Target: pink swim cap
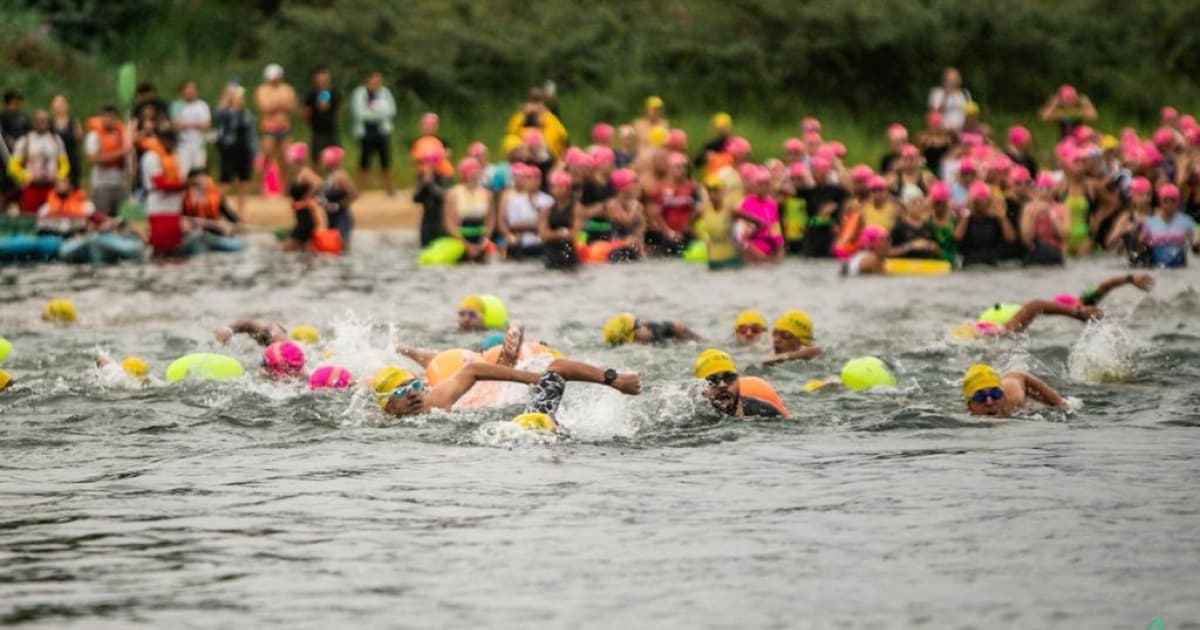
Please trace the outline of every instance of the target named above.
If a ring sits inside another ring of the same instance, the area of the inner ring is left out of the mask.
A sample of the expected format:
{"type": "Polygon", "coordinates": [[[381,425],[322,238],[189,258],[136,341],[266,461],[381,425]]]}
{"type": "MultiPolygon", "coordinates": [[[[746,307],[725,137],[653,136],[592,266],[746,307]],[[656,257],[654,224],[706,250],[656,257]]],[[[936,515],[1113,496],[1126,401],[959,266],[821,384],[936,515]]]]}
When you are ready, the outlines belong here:
{"type": "Polygon", "coordinates": [[[770,171],[767,167],[761,166],[757,166],[751,173],[750,181],[756,185],[762,185],[771,183],[772,176],[770,171]]]}
{"type": "Polygon", "coordinates": [[[352,381],[351,373],[347,369],[336,366],[325,365],[316,368],[309,377],[309,390],[326,389],[343,389],[349,387],[352,381]]]}
{"type": "Polygon", "coordinates": [[[887,128],[887,136],[891,142],[898,142],[907,140],[908,136],[908,131],[902,124],[894,123],[887,128]]]}
{"type": "Polygon", "coordinates": [[[821,131],[821,123],[816,117],[806,117],[802,119],[801,124],[802,130],[807,133],[813,132],[818,133],[821,131]]]}
{"type": "Polygon", "coordinates": [[[341,165],[344,158],[345,150],[338,146],[329,146],[322,150],[320,157],[322,166],[328,169],[335,168],[341,165]]]}
{"type": "Polygon", "coordinates": [[[915,145],[909,144],[904,144],[900,149],[899,154],[901,158],[910,159],[920,157],[920,150],[915,145]]]}
{"type": "Polygon", "coordinates": [[[1170,148],[1175,142],[1176,137],[1174,130],[1168,127],[1161,127],[1153,133],[1153,142],[1157,149],[1164,151],[1170,148]]]}
{"type": "Polygon", "coordinates": [[[972,183],[969,189],[969,198],[972,200],[990,199],[991,195],[991,191],[988,185],[981,181],[977,181],[972,183]]]}
{"type": "Polygon", "coordinates": [[[887,242],[889,235],[886,229],[878,225],[867,225],[861,230],[858,241],[861,249],[873,249],[887,242]]]}
{"type": "Polygon", "coordinates": [[[847,150],[846,146],[842,143],[838,141],[833,141],[828,145],[831,150],[835,156],[839,158],[843,158],[847,154],[847,150]]]}
{"type": "Polygon", "coordinates": [[[1075,129],[1074,134],[1075,139],[1080,142],[1083,142],[1088,140],[1095,136],[1095,130],[1086,125],[1081,125],[1075,129]]]}
{"type": "Polygon", "coordinates": [[[1185,137],[1189,145],[1195,147],[1200,146],[1200,127],[1191,127],[1186,129],[1185,133],[1185,137]]]}
{"type": "Polygon", "coordinates": [[[726,142],[725,151],[735,158],[740,158],[746,156],[751,152],[752,148],[749,142],[743,136],[733,136],[726,142]]]}
{"type": "Polygon", "coordinates": [[[303,371],[305,356],[303,351],[299,345],[291,341],[274,342],[263,350],[263,366],[275,376],[289,375],[296,375],[303,371]]]}
{"type": "Polygon", "coordinates": [[[804,162],[798,161],[789,165],[789,175],[793,180],[804,179],[808,174],[808,168],[804,162]]]}
{"type": "Polygon", "coordinates": [[[819,131],[806,131],[804,135],[804,142],[807,144],[819,144],[823,141],[819,131]]]}
{"type": "Polygon", "coordinates": [[[1079,298],[1074,295],[1067,293],[1059,293],[1054,296],[1053,301],[1060,305],[1070,308],[1077,308],[1083,305],[1079,298]]]}
{"type": "Polygon", "coordinates": [[[688,163],[688,159],[682,152],[674,151],[668,155],[667,162],[669,167],[686,166],[688,163]]]}
{"type": "Polygon", "coordinates": [[[1130,191],[1131,195],[1149,194],[1152,190],[1152,186],[1150,182],[1147,178],[1140,176],[1133,178],[1130,185],[1130,191]]]}
{"type": "Polygon", "coordinates": [[[934,128],[942,127],[943,118],[940,112],[936,110],[932,110],[927,112],[925,120],[927,127],[934,128]]]}
{"type": "Polygon", "coordinates": [[[614,187],[619,191],[624,190],[637,180],[637,175],[632,169],[622,168],[613,172],[610,179],[614,187]]]}
{"type": "Polygon", "coordinates": [[[1191,129],[1197,127],[1197,123],[1196,118],[1192,115],[1188,114],[1180,117],[1179,122],[1180,127],[1185,130],[1191,129]]]}
{"type": "Polygon", "coordinates": [[[871,167],[865,164],[856,164],[850,171],[850,177],[853,182],[864,184],[868,183],[870,179],[875,175],[871,167]]]}
{"type": "Polygon", "coordinates": [[[985,145],[982,134],[965,132],[960,134],[959,140],[962,145],[968,147],[981,147],[985,145]]]}
{"type": "Polygon", "coordinates": [[[989,171],[1003,172],[1007,172],[1012,165],[1012,160],[1002,153],[989,158],[987,166],[989,171]]]}
{"type": "Polygon", "coordinates": [[[1143,168],[1156,168],[1162,160],[1162,154],[1154,147],[1152,143],[1147,143],[1142,145],[1140,156],[1140,163],[1143,168]]]}
{"type": "Polygon", "coordinates": [[[872,175],[867,182],[866,186],[868,190],[874,192],[886,190],[886,180],[882,177],[878,175],[872,175]]]}
{"type": "Polygon", "coordinates": [[[461,178],[467,178],[477,174],[481,171],[481,166],[478,160],[473,157],[466,157],[459,161],[457,165],[457,169],[458,173],[461,178]]]}
{"type": "Polygon", "coordinates": [[[303,142],[292,142],[287,148],[285,155],[285,159],[289,164],[298,165],[304,163],[308,156],[308,145],[303,142]]]}
{"type": "Polygon", "coordinates": [[[593,163],[592,157],[577,147],[570,147],[566,152],[564,156],[564,161],[568,166],[579,167],[591,167],[593,163]]]}
{"type": "Polygon", "coordinates": [[[614,133],[614,129],[612,125],[605,123],[598,123],[592,127],[592,142],[599,144],[607,144],[613,139],[614,133]]]}
{"type": "Polygon", "coordinates": [[[944,182],[938,181],[931,185],[929,192],[929,200],[936,202],[948,202],[951,197],[951,192],[949,186],[944,182]]]}
{"type": "Polygon", "coordinates": [[[1031,133],[1027,128],[1018,125],[1010,128],[1008,132],[1008,140],[1009,144],[1017,148],[1025,148],[1030,142],[1032,138],[1031,133]]]}
{"type": "Polygon", "coordinates": [[[485,158],[487,154],[487,147],[483,142],[475,141],[470,144],[467,149],[467,155],[474,158],[481,160],[485,158]]]}
{"type": "Polygon", "coordinates": [[[1180,191],[1178,187],[1173,184],[1162,184],[1158,189],[1158,194],[1159,198],[1164,200],[1167,199],[1179,200],[1180,196],[1180,191]]]}
{"type": "Polygon", "coordinates": [[[551,187],[557,189],[569,189],[572,185],[572,178],[565,172],[560,170],[553,173],[550,178],[551,187]]]}
{"type": "Polygon", "coordinates": [[[531,147],[539,147],[543,145],[544,139],[542,132],[540,130],[533,128],[527,128],[523,134],[523,140],[525,144],[531,147]]]}
{"type": "Polygon", "coordinates": [[[1171,123],[1177,121],[1179,117],[1179,113],[1176,108],[1169,106],[1164,106],[1161,111],[1161,118],[1164,123],[1171,123]]]}
{"type": "Polygon", "coordinates": [[[747,162],[738,166],[737,171],[740,178],[744,183],[752,181],[755,171],[758,167],[755,164],[747,162]]]}
{"type": "Polygon", "coordinates": [[[1007,179],[1010,184],[1015,185],[1029,182],[1031,179],[1031,175],[1029,171],[1026,167],[1019,165],[1015,165],[1008,170],[1007,179]]]}
{"type": "Polygon", "coordinates": [[[681,151],[685,149],[687,145],[688,139],[686,132],[682,129],[674,128],[669,130],[666,146],[670,149],[677,151],[681,151]]]}
{"type": "Polygon", "coordinates": [[[829,159],[821,156],[816,156],[811,161],[810,166],[813,173],[817,173],[826,174],[830,172],[832,165],[829,159]]]}
{"type": "Polygon", "coordinates": [[[1045,172],[1040,172],[1036,179],[1035,186],[1040,190],[1053,190],[1057,185],[1053,176],[1049,173],[1045,172]]]}
{"type": "Polygon", "coordinates": [[[789,138],[783,143],[783,148],[786,153],[803,153],[805,150],[803,143],[799,138],[789,138]]]}
{"type": "Polygon", "coordinates": [[[1000,325],[984,321],[977,321],[972,326],[975,331],[979,336],[992,337],[1001,336],[1004,330],[1000,325]]]}
{"type": "Polygon", "coordinates": [[[598,167],[614,165],[615,159],[615,152],[610,148],[606,146],[594,146],[589,149],[594,165],[598,167]]]}
{"type": "Polygon", "coordinates": [[[1078,96],[1075,88],[1069,84],[1064,84],[1059,87],[1058,92],[1059,99],[1063,101],[1074,101],[1078,96]]]}
{"type": "Polygon", "coordinates": [[[959,165],[959,174],[976,174],[976,164],[969,158],[961,158],[959,165]]]}
{"type": "Polygon", "coordinates": [[[431,147],[426,150],[422,156],[422,159],[427,162],[438,163],[445,159],[445,152],[442,148],[436,147],[431,147]]]}

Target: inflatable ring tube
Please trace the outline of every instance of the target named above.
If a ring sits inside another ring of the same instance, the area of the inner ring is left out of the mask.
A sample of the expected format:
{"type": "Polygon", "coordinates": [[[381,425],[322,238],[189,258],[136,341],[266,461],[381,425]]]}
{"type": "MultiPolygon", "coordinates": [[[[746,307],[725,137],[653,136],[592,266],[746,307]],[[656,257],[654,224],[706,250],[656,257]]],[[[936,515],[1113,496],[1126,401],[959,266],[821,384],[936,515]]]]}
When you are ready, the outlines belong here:
{"type": "MultiPolygon", "coordinates": [[[[522,343],[518,357],[518,362],[524,361],[529,359],[543,357],[550,357],[556,359],[563,358],[563,355],[558,351],[536,342],[522,343]]],[[[502,350],[502,346],[494,346],[482,354],[483,361],[493,364],[497,364],[498,359],[502,350]]]]}
{"type": "Polygon", "coordinates": [[[130,260],[138,260],[142,257],[145,245],[141,239],[137,236],[108,233],[96,234],[96,243],[105,261],[130,260]]]}
{"type": "Polygon", "coordinates": [[[173,362],[166,368],[165,375],[166,382],[173,383],[190,378],[206,381],[223,381],[238,378],[244,375],[244,370],[241,364],[236,359],[223,355],[211,353],[192,353],[181,357],[173,362]]]}
{"type": "Polygon", "coordinates": [[[61,261],[71,264],[83,264],[93,262],[93,257],[95,238],[94,236],[81,236],[64,241],[58,252],[58,256],[61,261]]]}
{"type": "Polygon", "coordinates": [[[896,258],[887,258],[884,262],[884,272],[889,275],[910,275],[927,276],[948,274],[952,269],[950,262],[943,260],[896,258]]]}
{"type": "Polygon", "coordinates": [[[861,391],[877,387],[891,387],[896,385],[895,377],[892,373],[880,359],[868,356],[853,359],[847,362],[843,367],[840,374],[841,381],[845,387],[853,391],[861,391]]]}
{"type": "Polygon", "coordinates": [[[494,295],[483,294],[478,296],[484,305],[483,320],[484,325],[487,329],[494,330],[502,330],[506,328],[508,324],[508,315],[507,310],[502,300],[494,295]]]}
{"type": "Polygon", "coordinates": [[[707,244],[703,241],[696,240],[689,244],[683,253],[682,257],[685,262],[700,264],[704,264],[708,262],[708,257],[707,244]]]}
{"type": "Polygon", "coordinates": [[[466,365],[475,361],[483,361],[482,356],[472,351],[463,349],[450,349],[437,354],[426,367],[426,380],[431,387],[435,387],[451,378],[466,365]]]}
{"type": "Polygon", "coordinates": [[[753,398],[774,406],[785,418],[791,416],[776,391],[771,385],[761,378],[743,376],[738,379],[738,388],[739,396],[753,398]]]}
{"type": "Polygon", "coordinates": [[[978,321],[994,324],[1001,326],[1005,326],[1022,307],[1020,304],[1004,303],[998,303],[980,313],[978,321]]]}
{"type": "Polygon", "coordinates": [[[211,252],[230,253],[242,251],[245,247],[245,242],[242,238],[234,236],[220,236],[213,234],[205,234],[204,240],[206,249],[211,252]]]}
{"type": "Polygon", "coordinates": [[[449,266],[457,264],[465,253],[465,244],[460,240],[450,237],[441,237],[433,241],[420,252],[417,262],[422,266],[449,266]]]}
{"type": "Polygon", "coordinates": [[[596,241],[588,245],[579,247],[582,261],[589,264],[607,264],[610,262],[609,257],[614,247],[612,241],[596,241]]]}
{"type": "Polygon", "coordinates": [[[341,233],[334,229],[317,229],[312,232],[311,239],[311,246],[313,250],[320,253],[333,254],[341,254],[343,250],[343,245],[341,233]]]}

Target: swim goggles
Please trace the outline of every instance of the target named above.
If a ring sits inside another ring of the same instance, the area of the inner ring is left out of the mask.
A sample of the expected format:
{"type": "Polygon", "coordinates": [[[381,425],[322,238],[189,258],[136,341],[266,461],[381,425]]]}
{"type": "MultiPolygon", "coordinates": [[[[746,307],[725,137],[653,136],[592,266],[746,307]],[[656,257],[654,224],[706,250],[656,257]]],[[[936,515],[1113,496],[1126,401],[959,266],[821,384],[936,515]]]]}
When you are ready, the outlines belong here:
{"type": "Polygon", "coordinates": [[[389,396],[389,398],[394,399],[405,398],[410,392],[420,392],[424,390],[425,386],[423,382],[417,379],[413,379],[396,387],[389,396]]]}
{"type": "Polygon", "coordinates": [[[458,311],[458,317],[463,317],[469,319],[482,319],[482,315],[479,311],[471,309],[462,309],[458,311]]]}
{"type": "Polygon", "coordinates": [[[975,392],[971,397],[970,401],[979,404],[985,404],[989,399],[998,401],[1004,399],[1004,391],[998,387],[987,389],[982,389],[975,392]]]}
{"type": "Polygon", "coordinates": [[[761,325],[755,324],[747,324],[736,327],[736,333],[740,335],[754,335],[763,333],[766,330],[761,325]]]}
{"type": "Polygon", "coordinates": [[[720,373],[712,374],[705,378],[705,379],[709,386],[715,387],[722,384],[731,385],[738,379],[738,374],[735,372],[722,372],[720,373]]]}

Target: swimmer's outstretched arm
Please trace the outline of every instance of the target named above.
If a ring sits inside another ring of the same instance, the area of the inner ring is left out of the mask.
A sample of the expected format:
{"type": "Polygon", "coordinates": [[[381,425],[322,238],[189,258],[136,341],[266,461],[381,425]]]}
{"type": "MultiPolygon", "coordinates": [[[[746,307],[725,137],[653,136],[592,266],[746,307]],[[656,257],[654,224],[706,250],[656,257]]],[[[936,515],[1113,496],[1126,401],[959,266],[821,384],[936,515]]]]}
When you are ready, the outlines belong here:
{"type": "Polygon", "coordinates": [[[817,358],[822,352],[821,348],[814,346],[806,346],[797,350],[778,354],[773,354],[763,361],[764,366],[777,364],[795,360],[811,360],[817,358]]]}
{"type": "MultiPolygon", "coordinates": [[[[557,374],[567,381],[572,382],[583,382],[599,384],[605,384],[605,371],[595,366],[581,362],[564,359],[556,359],[548,367],[546,371],[557,374]]],[[[640,378],[637,374],[627,373],[619,373],[614,381],[607,386],[628,395],[638,395],[641,390],[641,383],[640,378]]]]}
{"type": "Polygon", "coordinates": [[[253,320],[248,318],[235,320],[226,326],[215,329],[213,333],[216,340],[223,345],[228,343],[234,334],[245,334],[251,337],[263,347],[279,341],[287,341],[287,332],[279,323],[253,320]]]}
{"type": "Polygon", "coordinates": [[[479,381],[504,381],[531,384],[536,383],[540,377],[538,373],[485,363],[470,363],[463,367],[452,377],[431,390],[424,399],[424,407],[426,411],[434,409],[448,410],[479,381]]]}
{"type": "Polygon", "coordinates": [[[1143,291],[1148,291],[1152,289],[1155,283],[1154,277],[1146,273],[1137,273],[1120,276],[1116,276],[1106,279],[1093,289],[1085,293],[1083,297],[1085,304],[1093,305],[1097,304],[1113,290],[1129,283],[1143,291]]]}
{"type": "Polygon", "coordinates": [[[1028,395],[1048,405],[1065,409],[1069,408],[1067,401],[1056,391],[1045,382],[1029,373],[1021,371],[1010,371],[1005,374],[1005,377],[1015,376],[1021,379],[1028,395]]]}
{"type": "Polygon", "coordinates": [[[1042,315],[1056,315],[1070,317],[1085,322],[1103,317],[1103,312],[1098,308],[1093,306],[1071,307],[1065,306],[1056,302],[1047,300],[1035,300],[1025,303],[1020,310],[1005,324],[1006,331],[1014,333],[1021,332],[1027,328],[1036,318],[1042,315]]]}
{"type": "Polygon", "coordinates": [[[678,321],[672,321],[671,324],[676,339],[687,341],[690,340],[698,340],[701,338],[686,325],[678,321]]]}
{"type": "Polygon", "coordinates": [[[398,343],[395,347],[396,352],[412,360],[422,366],[422,368],[427,368],[430,363],[437,353],[432,351],[415,348],[404,344],[398,343]]]}

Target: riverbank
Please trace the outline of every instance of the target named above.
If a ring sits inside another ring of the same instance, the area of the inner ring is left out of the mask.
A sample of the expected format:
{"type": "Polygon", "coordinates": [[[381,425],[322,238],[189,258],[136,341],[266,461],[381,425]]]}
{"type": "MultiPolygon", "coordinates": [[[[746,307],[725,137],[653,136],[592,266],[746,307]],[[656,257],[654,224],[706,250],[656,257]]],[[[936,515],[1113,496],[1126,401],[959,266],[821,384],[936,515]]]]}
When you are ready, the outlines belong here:
{"type": "MultiPolygon", "coordinates": [[[[367,191],[351,206],[357,230],[380,230],[416,228],[421,215],[421,206],[412,202],[412,190],[399,190],[393,196],[381,191],[367,191]]],[[[247,200],[243,218],[248,225],[269,229],[287,228],[295,225],[290,202],[286,196],[275,196],[271,197],[251,196],[247,200]]]]}

